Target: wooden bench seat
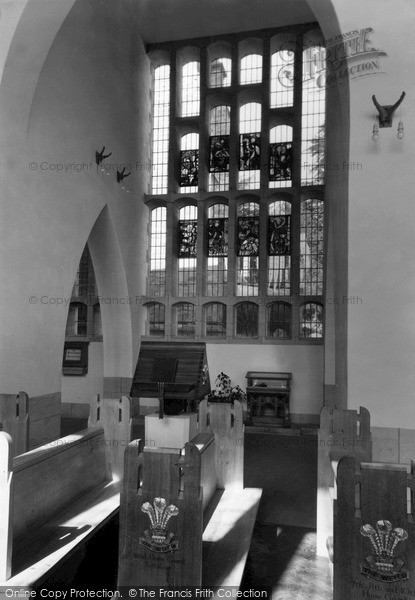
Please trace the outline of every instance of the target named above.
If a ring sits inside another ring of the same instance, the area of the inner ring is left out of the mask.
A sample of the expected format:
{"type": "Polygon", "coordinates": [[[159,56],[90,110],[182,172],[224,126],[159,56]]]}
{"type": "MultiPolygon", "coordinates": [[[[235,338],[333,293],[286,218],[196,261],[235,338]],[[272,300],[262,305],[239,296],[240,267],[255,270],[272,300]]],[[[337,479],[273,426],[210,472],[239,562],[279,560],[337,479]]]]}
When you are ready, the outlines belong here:
{"type": "Polygon", "coordinates": [[[248,554],[262,491],[256,488],[247,488],[243,490],[217,491],[211,503],[216,507],[203,533],[202,582],[203,586],[212,587],[233,586],[239,587],[243,574],[248,554]]]}
{"type": "Polygon", "coordinates": [[[123,474],[123,453],[130,439],[131,426],[129,398],[118,400],[101,400],[97,396],[91,403],[90,427],[78,433],[54,441],[12,459],[10,452],[11,440],[9,435],[0,431],[0,443],[2,447],[0,477],[0,497],[2,504],[0,514],[0,585],[26,586],[30,589],[36,589],[56,568],[111,519],[119,509],[120,490],[123,474]]]}
{"type": "Polygon", "coordinates": [[[242,578],[262,491],[243,487],[243,411],[241,403],[208,405],[205,399],[199,409],[199,426],[202,431],[181,450],[165,448],[142,447],[139,441],[133,442],[125,452],[125,477],[121,500],[118,586],[217,586],[230,585],[237,589],[242,578]],[[168,505],[174,508],[164,535],[171,540],[171,548],[159,549],[148,515],[152,505],[156,506],[160,498],[168,505]]]}

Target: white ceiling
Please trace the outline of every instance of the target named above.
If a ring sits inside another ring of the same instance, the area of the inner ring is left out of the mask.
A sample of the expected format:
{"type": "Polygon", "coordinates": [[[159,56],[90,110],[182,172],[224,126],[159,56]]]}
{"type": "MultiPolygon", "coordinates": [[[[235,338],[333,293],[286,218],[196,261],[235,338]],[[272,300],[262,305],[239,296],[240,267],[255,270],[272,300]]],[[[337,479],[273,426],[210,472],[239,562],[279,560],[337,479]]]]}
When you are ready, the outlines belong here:
{"type": "Polygon", "coordinates": [[[313,13],[308,6],[306,0],[138,0],[138,23],[139,29],[145,43],[153,43],[239,32],[312,22],[316,20],[313,13]]]}

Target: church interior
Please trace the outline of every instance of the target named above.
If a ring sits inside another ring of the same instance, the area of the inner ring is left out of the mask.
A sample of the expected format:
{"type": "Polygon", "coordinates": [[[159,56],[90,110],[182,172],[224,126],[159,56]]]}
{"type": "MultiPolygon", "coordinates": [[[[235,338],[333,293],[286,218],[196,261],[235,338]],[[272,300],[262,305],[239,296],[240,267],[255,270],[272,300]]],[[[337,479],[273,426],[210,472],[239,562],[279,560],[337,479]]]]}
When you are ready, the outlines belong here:
{"type": "Polygon", "coordinates": [[[415,7],[411,0],[201,0],[0,0],[0,136],[2,284],[1,295],[0,483],[0,590],[104,589],[109,590],[162,586],[173,590],[218,588],[226,598],[239,589],[252,597],[309,600],[408,599],[415,597],[415,475],[415,320],[414,203],[406,197],[414,181],[415,119],[412,115],[414,50],[410,46],[415,7]]]}

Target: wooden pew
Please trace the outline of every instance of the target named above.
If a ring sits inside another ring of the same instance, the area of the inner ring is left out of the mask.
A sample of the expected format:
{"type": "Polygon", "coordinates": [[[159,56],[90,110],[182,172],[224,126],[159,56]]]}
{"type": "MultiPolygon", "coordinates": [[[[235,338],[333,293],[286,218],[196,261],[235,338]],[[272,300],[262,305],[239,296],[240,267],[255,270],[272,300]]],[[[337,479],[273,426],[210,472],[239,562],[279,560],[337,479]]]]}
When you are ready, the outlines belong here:
{"type": "Polygon", "coordinates": [[[237,589],[242,577],[262,490],[243,488],[243,409],[241,404],[208,404],[205,399],[201,404],[199,414],[200,431],[194,439],[187,443],[182,451],[165,448],[143,447],[137,439],[126,449],[124,488],[121,496],[118,586],[217,586],[230,585],[237,589]]]}
{"type": "Polygon", "coordinates": [[[61,438],[12,459],[11,452],[11,438],[6,432],[0,432],[0,502],[0,585],[15,586],[26,586],[30,589],[36,589],[47,577],[98,530],[114,516],[119,508],[120,490],[123,474],[123,454],[131,438],[130,401],[126,396],[118,400],[101,399],[97,396],[92,400],[88,428],[81,432],[61,438]]]}
{"type": "Polygon", "coordinates": [[[11,449],[12,455],[16,456],[29,450],[29,400],[28,395],[24,392],[19,392],[17,395],[13,394],[0,394],[0,431],[5,431],[10,435],[13,441],[11,449]]]}
{"type": "MultiPolygon", "coordinates": [[[[327,553],[332,544],[333,528],[333,500],[336,495],[336,470],[338,462],[343,456],[355,456],[358,460],[368,462],[372,460],[372,446],[370,428],[370,415],[366,408],[360,407],[359,413],[354,410],[342,410],[323,406],[320,415],[320,427],[318,435],[317,525],[317,555],[327,557],[327,553]]],[[[328,553],[331,557],[331,549],[328,553]]]]}
{"type": "Polygon", "coordinates": [[[413,460],[410,469],[403,465],[360,462],[355,457],[343,457],[338,464],[337,475],[337,498],[334,503],[334,600],[409,600],[415,597],[415,527],[414,518],[415,464],[413,460]]]}

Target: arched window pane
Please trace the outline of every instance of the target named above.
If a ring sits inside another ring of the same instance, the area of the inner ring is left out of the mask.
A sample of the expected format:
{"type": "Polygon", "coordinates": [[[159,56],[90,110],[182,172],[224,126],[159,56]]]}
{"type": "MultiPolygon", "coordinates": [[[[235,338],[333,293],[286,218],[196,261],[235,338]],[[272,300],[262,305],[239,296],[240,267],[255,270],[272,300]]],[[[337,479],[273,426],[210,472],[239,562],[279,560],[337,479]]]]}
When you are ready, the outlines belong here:
{"type": "Polygon", "coordinates": [[[236,306],[236,329],[235,333],[236,337],[241,337],[252,338],[258,336],[258,307],[256,304],[249,302],[244,302],[236,306]]]}
{"type": "Polygon", "coordinates": [[[260,165],[261,143],[261,105],[258,103],[248,103],[240,107],[239,129],[240,133],[239,140],[239,182],[238,180],[239,189],[255,189],[259,187],[260,183],[260,165]]]}
{"type": "Polygon", "coordinates": [[[230,156],[229,152],[230,136],[230,107],[226,105],[220,105],[211,109],[210,114],[209,162],[209,191],[224,191],[229,189],[229,160],[230,156]]]}
{"type": "Polygon", "coordinates": [[[323,295],[324,273],[324,204],[322,200],[311,199],[301,202],[300,246],[300,295],[323,295]]]}
{"type": "Polygon", "coordinates": [[[195,337],[195,305],[188,303],[182,303],[175,306],[176,316],[176,334],[181,337],[195,337]]]}
{"type": "Polygon", "coordinates": [[[182,109],[181,113],[183,117],[188,116],[195,116],[199,115],[200,107],[200,67],[199,62],[193,61],[185,64],[182,69],[182,109]]]}
{"type": "Polygon", "coordinates": [[[237,285],[236,292],[237,296],[257,296],[259,291],[259,204],[252,202],[241,204],[238,208],[237,252],[237,285]]]}
{"type": "Polygon", "coordinates": [[[168,158],[169,136],[170,96],[170,65],[163,65],[155,68],[154,81],[153,125],[152,130],[153,137],[152,154],[152,194],[163,194],[167,193],[168,179],[168,158]]]}
{"type": "Polygon", "coordinates": [[[227,58],[219,58],[211,61],[210,66],[210,87],[214,88],[219,87],[229,87],[231,84],[231,69],[232,63],[231,59],[227,58]]]}
{"type": "Polygon", "coordinates": [[[310,303],[312,302],[303,304],[300,308],[300,338],[306,338],[323,339],[323,318],[324,314],[323,310],[323,306],[317,303],[310,303]]]}
{"type": "Polygon", "coordinates": [[[226,292],[228,265],[228,206],[223,204],[215,204],[209,208],[208,215],[208,252],[207,265],[206,294],[209,296],[223,296],[226,292]]]}
{"type": "Polygon", "coordinates": [[[268,295],[290,295],[291,289],[291,204],[284,201],[277,201],[269,204],[268,217],[268,295]]]}
{"type": "Polygon", "coordinates": [[[278,338],[282,338],[287,339],[291,338],[291,307],[289,304],[281,302],[275,302],[268,307],[267,332],[267,337],[278,338]]]}
{"type": "Polygon", "coordinates": [[[189,133],[181,137],[180,166],[180,192],[194,193],[198,191],[199,159],[199,134],[195,133],[189,133]]]}
{"type": "Polygon", "coordinates": [[[213,303],[205,306],[205,332],[207,337],[226,337],[226,305],[218,303],[213,303]]]}
{"type": "Polygon", "coordinates": [[[241,59],[240,70],[240,81],[241,85],[261,83],[262,79],[262,56],[258,54],[251,54],[246,56],[241,59]]]}
{"type": "Polygon", "coordinates": [[[178,295],[188,297],[196,295],[197,241],[197,207],[190,205],[181,208],[179,213],[178,234],[178,295]]]}
{"type": "Polygon", "coordinates": [[[281,125],[271,128],[270,133],[269,164],[269,188],[275,188],[288,187],[292,185],[293,148],[292,139],[293,141],[293,134],[292,127],[285,125],[281,125]]]}
{"type": "Polygon", "coordinates": [[[150,336],[160,337],[165,335],[165,306],[160,303],[155,303],[147,306],[147,310],[148,332],[150,336]]]}
{"type": "Polygon", "coordinates": [[[286,41],[281,43],[278,51],[274,52],[271,56],[270,98],[270,108],[279,108],[288,107],[293,105],[294,86],[294,77],[295,41],[286,41]]]}
{"type": "Polygon", "coordinates": [[[324,46],[318,44],[306,46],[303,52],[303,83],[302,88],[303,92],[302,107],[302,145],[301,154],[302,158],[301,171],[301,185],[324,185],[325,139],[325,73],[326,63],[324,46]]]}
{"type": "Polygon", "coordinates": [[[149,296],[164,296],[165,292],[166,276],[166,249],[167,211],[165,207],[159,207],[151,211],[151,225],[150,248],[150,269],[149,296]]]}

